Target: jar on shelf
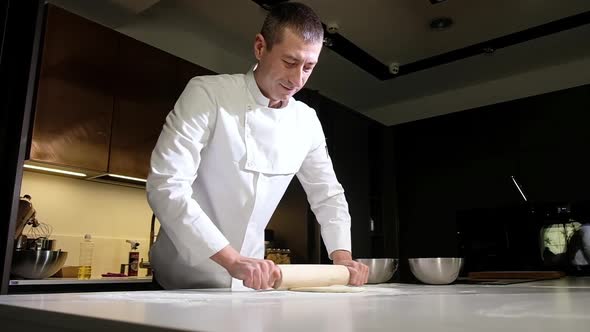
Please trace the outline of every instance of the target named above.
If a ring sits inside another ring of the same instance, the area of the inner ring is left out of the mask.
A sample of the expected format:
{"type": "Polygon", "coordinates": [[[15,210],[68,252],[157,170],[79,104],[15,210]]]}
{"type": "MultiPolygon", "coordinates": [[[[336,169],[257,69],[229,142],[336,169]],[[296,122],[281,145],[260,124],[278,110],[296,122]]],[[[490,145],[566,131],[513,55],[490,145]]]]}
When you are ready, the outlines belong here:
{"type": "Polygon", "coordinates": [[[276,264],[291,264],[290,251],[289,249],[270,248],[266,250],[265,260],[266,259],[273,261],[276,264]]]}

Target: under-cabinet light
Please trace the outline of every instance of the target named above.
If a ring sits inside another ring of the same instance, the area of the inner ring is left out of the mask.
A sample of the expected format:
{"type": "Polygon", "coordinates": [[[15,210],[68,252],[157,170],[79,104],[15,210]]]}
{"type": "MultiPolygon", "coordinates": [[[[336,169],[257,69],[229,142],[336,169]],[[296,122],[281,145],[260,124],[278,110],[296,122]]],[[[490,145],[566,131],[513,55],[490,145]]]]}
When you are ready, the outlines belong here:
{"type": "Polygon", "coordinates": [[[145,179],[133,177],[126,176],[114,174],[108,174],[109,176],[117,178],[129,180],[141,182],[147,182],[147,180],[145,179]]]}
{"type": "Polygon", "coordinates": [[[62,174],[75,176],[80,177],[85,177],[88,175],[87,174],[76,172],[63,170],[39,166],[25,164],[24,167],[25,168],[50,172],[62,174]]]}

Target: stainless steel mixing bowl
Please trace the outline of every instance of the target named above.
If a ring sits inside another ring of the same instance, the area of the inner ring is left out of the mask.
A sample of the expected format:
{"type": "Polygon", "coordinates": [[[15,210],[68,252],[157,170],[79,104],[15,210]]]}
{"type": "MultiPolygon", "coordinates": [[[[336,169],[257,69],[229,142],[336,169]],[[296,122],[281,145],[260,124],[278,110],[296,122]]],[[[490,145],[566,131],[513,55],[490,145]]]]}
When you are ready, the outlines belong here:
{"type": "Polygon", "coordinates": [[[56,251],[46,250],[21,250],[19,251],[14,251],[12,262],[12,268],[11,273],[18,277],[29,279],[41,279],[50,277],[58,271],[65,264],[68,253],[60,250],[56,251]]]}
{"type": "Polygon", "coordinates": [[[384,283],[391,279],[393,275],[397,269],[399,260],[392,258],[361,258],[355,260],[366,265],[369,267],[369,272],[368,283],[371,284],[384,283]]]}
{"type": "Polygon", "coordinates": [[[410,269],[416,278],[422,282],[428,284],[433,284],[437,285],[444,284],[449,284],[455,281],[459,274],[463,264],[463,258],[410,258],[409,263],[410,269]]]}

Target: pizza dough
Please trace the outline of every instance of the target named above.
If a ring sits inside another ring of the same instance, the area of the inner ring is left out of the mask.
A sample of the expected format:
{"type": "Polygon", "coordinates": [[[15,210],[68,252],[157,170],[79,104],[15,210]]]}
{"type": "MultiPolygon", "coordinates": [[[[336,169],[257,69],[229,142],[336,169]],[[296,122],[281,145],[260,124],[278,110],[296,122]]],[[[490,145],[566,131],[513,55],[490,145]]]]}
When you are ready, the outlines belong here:
{"type": "Polygon", "coordinates": [[[329,293],[353,293],[364,292],[365,288],[361,287],[357,287],[341,285],[334,285],[332,286],[310,287],[300,287],[290,288],[289,291],[306,292],[329,293]]]}

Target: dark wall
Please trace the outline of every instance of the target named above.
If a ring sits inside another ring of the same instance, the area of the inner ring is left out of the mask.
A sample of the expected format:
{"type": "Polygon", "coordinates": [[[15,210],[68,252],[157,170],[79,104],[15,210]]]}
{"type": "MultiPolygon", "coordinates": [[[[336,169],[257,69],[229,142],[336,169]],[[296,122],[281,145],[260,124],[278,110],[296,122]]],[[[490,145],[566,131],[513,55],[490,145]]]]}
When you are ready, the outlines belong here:
{"type": "Polygon", "coordinates": [[[325,125],[330,126],[327,122],[331,122],[332,129],[327,138],[328,146],[337,176],[344,188],[352,220],[351,232],[352,236],[352,251],[356,257],[370,257],[370,250],[371,246],[370,239],[369,175],[369,165],[368,138],[370,121],[350,111],[343,106],[327,98],[323,98],[319,110],[322,115],[325,125]]]}
{"type": "Polygon", "coordinates": [[[277,209],[273,214],[266,229],[273,230],[272,244],[273,248],[279,248],[290,249],[291,253],[291,262],[295,264],[305,264],[318,261],[318,257],[317,250],[313,250],[308,245],[314,241],[315,235],[310,229],[315,226],[308,222],[308,211],[309,207],[302,187],[298,180],[294,178],[287,189],[277,209]]]}
{"type": "MultiPolygon", "coordinates": [[[[587,128],[590,122],[590,85],[575,88],[494,105],[400,125],[393,127],[395,145],[396,175],[398,183],[401,257],[434,257],[458,255],[456,216],[459,211],[477,208],[500,208],[522,204],[523,200],[509,177],[515,175],[523,187],[529,199],[535,202],[581,201],[590,199],[590,156],[587,152],[590,141],[590,132],[587,128]]],[[[486,220],[490,229],[498,225],[486,220]]]]}
{"type": "Polygon", "coordinates": [[[25,144],[29,129],[22,124],[29,122],[32,98],[29,93],[31,81],[28,76],[35,73],[36,65],[32,58],[38,47],[41,26],[42,10],[40,6],[42,2],[34,0],[11,0],[2,2],[0,9],[0,24],[2,25],[0,47],[0,152],[0,226],[0,294],[5,294],[8,289],[10,266],[4,262],[11,262],[14,239],[14,226],[16,218],[16,211],[22,175],[22,168],[25,152],[25,144]]]}
{"type": "MultiPolygon", "coordinates": [[[[392,132],[386,127],[314,91],[305,89],[295,97],[315,109],[322,125],[331,157],[337,177],[344,188],[352,221],[351,229],[353,258],[393,256],[394,248],[393,208],[393,173],[382,166],[392,161],[392,132]],[[372,216],[375,222],[372,230],[370,222],[372,216]],[[388,222],[386,226],[384,220],[388,222]]],[[[268,227],[274,231],[276,241],[282,246],[291,248],[296,263],[329,263],[326,250],[319,238],[319,228],[313,214],[309,209],[304,191],[295,177],[292,183],[275,212],[268,227]]]]}

